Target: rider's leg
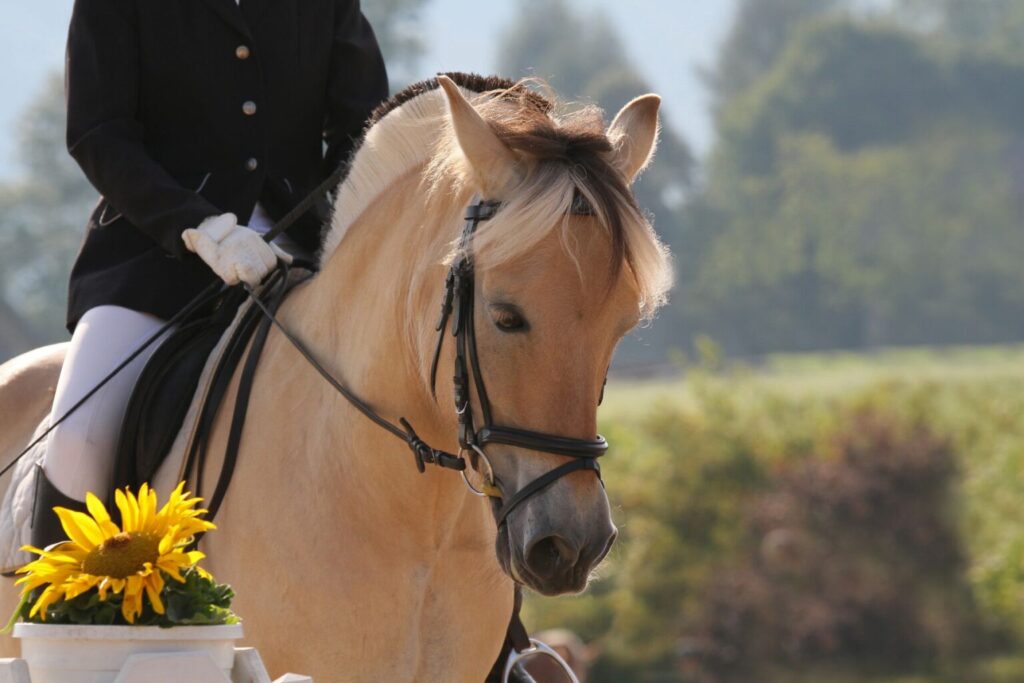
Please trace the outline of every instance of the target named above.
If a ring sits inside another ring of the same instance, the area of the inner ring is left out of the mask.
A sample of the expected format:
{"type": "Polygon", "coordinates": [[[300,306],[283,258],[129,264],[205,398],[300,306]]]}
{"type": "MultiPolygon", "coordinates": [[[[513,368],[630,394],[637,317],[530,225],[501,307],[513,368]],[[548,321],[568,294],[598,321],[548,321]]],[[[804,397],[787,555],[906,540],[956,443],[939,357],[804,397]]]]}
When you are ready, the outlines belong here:
{"type": "MultiPolygon", "coordinates": [[[[86,492],[91,491],[104,499],[110,485],[119,430],[131,391],[148,358],[157,349],[158,341],[148,348],[51,432],[47,444],[40,481],[35,519],[57,517],[50,512],[51,503],[67,506],[75,501],[84,501],[86,492]]],[[[99,306],[86,312],[76,326],[57,385],[51,416],[52,421],[58,419],[165,323],[157,317],[118,306],[99,306]]],[[[48,544],[61,539],[43,537],[48,526],[43,519],[42,528],[33,527],[33,544],[48,544]]]]}

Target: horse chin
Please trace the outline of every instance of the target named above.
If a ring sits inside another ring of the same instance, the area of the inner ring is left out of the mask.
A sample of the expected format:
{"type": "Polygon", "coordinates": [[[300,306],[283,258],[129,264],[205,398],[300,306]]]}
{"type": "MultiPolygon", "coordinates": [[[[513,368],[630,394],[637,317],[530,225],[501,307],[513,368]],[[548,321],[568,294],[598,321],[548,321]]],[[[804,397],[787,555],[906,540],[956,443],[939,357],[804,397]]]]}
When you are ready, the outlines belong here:
{"type": "Polygon", "coordinates": [[[502,525],[498,527],[495,542],[495,552],[499,565],[504,573],[514,580],[519,580],[516,579],[512,565],[512,553],[509,540],[509,534],[506,525],[502,525]]]}
{"type": "Polygon", "coordinates": [[[511,545],[507,524],[498,527],[495,545],[496,557],[503,572],[518,584],[533,587],[533,582],[528,578],[528,572],[520,571],[523,565],[521,559],[517,557],[511,545]]]}
{"type": "Polygon", "coordinates": [[[590,573],[584,573],[566,580],[552,581],[542,580],[534,576],[523,566],[521,571],[517,563],[513,563],[511,575],[515,581],[528,587],[534,591],[544,596],[551,597],[567,594],[581,594],[588,588],[590,573]]]}

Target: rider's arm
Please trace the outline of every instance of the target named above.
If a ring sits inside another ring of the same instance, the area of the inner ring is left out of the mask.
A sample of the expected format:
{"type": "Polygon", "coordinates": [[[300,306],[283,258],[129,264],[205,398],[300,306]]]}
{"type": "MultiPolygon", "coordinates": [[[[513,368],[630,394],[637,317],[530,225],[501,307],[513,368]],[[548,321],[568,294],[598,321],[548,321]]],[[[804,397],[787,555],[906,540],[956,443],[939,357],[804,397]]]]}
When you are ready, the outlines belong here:
{"type": "Polygon", "coordinates": [[[352,148],[353,141],[358,138],[368,117],[376,106],[388,96],[388,80],[382,56],[372,29],[360,10],[360,0],[336,0],[336,23],[331,55],[331,64],[328,87],[328,105],[323,137],[327,143],[324,174],[329,174],[345,159],[352,148]]]}
{"type": "Polygon", "coordinates": [[[140,69],[134,3],[127,0],[76,0],[70,25],[67,50],[66,79],[68,112],[67,141],[69,151],[98,191],[131,223],[151,237],[167,251],[177,256],[187,253],[181,236],[182,230],[199,225],[205,218],[222,213],[202,196],[183,186],[146,152],[143,142],[143,129],[138,119],[139,83],[140,69]]]}

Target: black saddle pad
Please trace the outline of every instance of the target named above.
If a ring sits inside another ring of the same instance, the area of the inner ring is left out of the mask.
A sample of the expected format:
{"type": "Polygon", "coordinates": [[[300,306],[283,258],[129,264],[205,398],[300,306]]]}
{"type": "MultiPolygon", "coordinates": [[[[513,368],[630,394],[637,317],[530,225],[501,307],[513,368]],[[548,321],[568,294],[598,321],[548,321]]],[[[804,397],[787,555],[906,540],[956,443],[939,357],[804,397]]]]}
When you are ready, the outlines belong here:
{"type": "Polygon", "coordinates": [[[201,375],[210,353],[229,326],[246,295],[240,288],[234,288],[220,293],[179,326],[158,348],[150,358],[135,384],[122,425],[116,456],[113,481],[110,491],[128,486],[135,490],[144,482],[150,482],[169,451],[189,409],[201,375]]]}

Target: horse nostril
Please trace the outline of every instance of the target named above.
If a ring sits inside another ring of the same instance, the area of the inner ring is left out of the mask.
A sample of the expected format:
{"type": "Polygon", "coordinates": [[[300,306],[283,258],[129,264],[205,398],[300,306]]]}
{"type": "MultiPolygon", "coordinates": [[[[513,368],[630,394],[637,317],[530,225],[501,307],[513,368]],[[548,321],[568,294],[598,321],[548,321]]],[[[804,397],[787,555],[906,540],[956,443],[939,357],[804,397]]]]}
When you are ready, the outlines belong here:
{"type": "Polygon", "coordinates": [[[533,543],[527,551],[526,562],[530,570],[539,578],[548,580],[553,579],[574,567],[578,559],[579,552],[564,539],[558,536],[547,536],[533,543]]]}

